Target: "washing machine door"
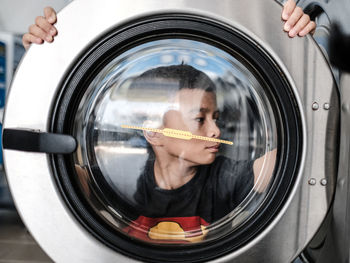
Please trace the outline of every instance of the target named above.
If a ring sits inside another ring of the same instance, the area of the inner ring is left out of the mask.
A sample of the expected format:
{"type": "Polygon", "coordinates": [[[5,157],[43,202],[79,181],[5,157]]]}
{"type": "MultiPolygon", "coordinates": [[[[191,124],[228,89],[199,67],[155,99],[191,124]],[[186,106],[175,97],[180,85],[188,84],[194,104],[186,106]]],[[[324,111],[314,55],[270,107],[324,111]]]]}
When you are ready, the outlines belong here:
{"type": "Polygon", "coordinates": [[[21,64],[11,88],[7,103],[4,126],[4,160],[9,183],[17,207],[26,225],[37,241],[55,262],[117,262],[138,260],[152,262],[198,262],[210,260],[244,262],[290,262],[306,245],[320,226],[332,200],[337,159],[338,97],[329,67],[312,37],[290,39],[282,30],[281,5],[270,0],[232,1],[147,1],[76,0],[58,14],[58,35],[54,43],[31,47],[21,64]]]}

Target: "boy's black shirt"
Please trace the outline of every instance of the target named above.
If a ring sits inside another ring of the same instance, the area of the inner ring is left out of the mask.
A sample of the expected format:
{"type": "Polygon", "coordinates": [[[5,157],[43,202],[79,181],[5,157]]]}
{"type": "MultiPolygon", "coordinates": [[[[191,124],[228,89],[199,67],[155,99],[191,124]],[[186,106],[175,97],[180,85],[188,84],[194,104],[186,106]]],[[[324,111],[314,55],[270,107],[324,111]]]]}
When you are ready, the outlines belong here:
{"type": "Polygon", "coordinates": [[[187,183],[181,187],[173,190],[165,190],[158,187],[155,181],[154,172],[154,161],[148,161],[143,172],[138,180],[137,186],[137,190],[134,196],[137,204],[136,209],[140,215],[124,230],[130,236],[149,241],[158,242],[157,239],[168,239],[162,236],[167,236],[173,241],[185,242],[183,241],[197,242],[201,240],[205,237],[206,233],[202,232],[201,237],[192,236],[191,233],[197,232],[214,222],[222,218],[236,208],[253,188],[254,182],[253,165],[253,161],[235,161],[219,155],[212,164],[208,165],[199,166],[196,175],[187,183]],[[163,235],[170,229],[177,229],[184,233],[184,237],[180,238],[170,235],[163,235]]]}
{"type": "Polygon", "coordinates": [[[139,208],[141,215],[149,217],[180,217],[199,216],[209,223],[211,223],[225,216],[241,203],[246,196],[253,187],[254,182],[253,167],[252,169],[253,162],[243,161],[235,161],[219,155],[211,165],[207,165],[199,166],[196,175],[187,183],[181,187],[173,190],[165,190],[160,188],[156,185],[154,173],[154,161],[147,162],[144,171],[138,180],[137,186],[137,190],[134,196],[139,208]]]}

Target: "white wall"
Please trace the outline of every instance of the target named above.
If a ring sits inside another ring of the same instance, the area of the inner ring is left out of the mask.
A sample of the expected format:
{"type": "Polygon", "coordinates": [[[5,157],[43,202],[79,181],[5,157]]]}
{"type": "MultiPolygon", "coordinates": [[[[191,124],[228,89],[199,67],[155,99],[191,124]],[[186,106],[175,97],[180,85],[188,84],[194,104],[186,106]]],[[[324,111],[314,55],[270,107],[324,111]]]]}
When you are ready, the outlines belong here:
{"type": "Polygon", "coordinates": [[[43,15],[43,11],[44,7],[49,6],[54,7],[57,11],[61,10],[64,6],[70,2],[69,0],[0,0],[0,31],[15,32],[13,33],[22,34],[27,32],[29,26],[34,23],[35,17],[39,15],[43,15]]]}

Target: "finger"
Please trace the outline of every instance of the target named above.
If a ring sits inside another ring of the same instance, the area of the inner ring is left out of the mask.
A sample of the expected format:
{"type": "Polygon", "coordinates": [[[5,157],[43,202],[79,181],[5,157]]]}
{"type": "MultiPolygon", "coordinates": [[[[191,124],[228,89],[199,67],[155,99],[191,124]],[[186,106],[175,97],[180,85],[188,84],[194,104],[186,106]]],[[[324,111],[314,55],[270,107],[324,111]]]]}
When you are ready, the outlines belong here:
{"type": "Polygon", "coordinates": [[[38,16],[35,21],[36,25],[40,28],[44,30],[46,33],[51,35],[52,36],[53,36],[57,34],[57,32],[56,28],[47,21],[47,19],[41,16],[38,16]]]}
{"type": "Polygon", "coordinates": [[[290,30],[288,35],[291,37],[294,37],[299,34],[310,21],[310,17],[308,15],[304,14],[295,25],[291,30],[290,30]]]}
{"type": "Polygon", "coordinates": [[[300,7],[296,7],[293,12],[285,23],[284,28],[285,31],[289,32],[296,24],[303,15],[304,14],[302,9],[300,7]]]}
{"type": "Polygon", "coordinates": [[[43,42],[43,40],[39,38],[34,36],[34,35],[27,33],[23,35],[22,40],[23,45],[25,49],[28,49],[30,47],[31,43],[42,44],[43,42]]]}
{"type": "Polygon", "coordinates": [[[44,16],[47,20],[48,22],[52,24],[56,23],[57,19],[56,13],[54,9],[51,7],[45,7],[44,10],[44,16]]]}
{"type": "Polygon", "coordinates": [[[298,35],[302,37],[308,34],[309,33],[313,34],[315,30],[316,26],[316,23],[314,21],[310,21],[299,33],[298,35]]]}
{"type": "Polygon", "coordinates": [[[282,18],[284,21],[288,20],[296,6],[296,4],[294,0],[288,0],[284,5],[282,13],[282,18]]]}
{"type": "Polygon", "coordinates": [[[45,32],[45,31],[36,25],[31,25],[29,28],[29,33],[39,38],[48,42],[52,42],[53,41],[53,37],[45,32]]]}

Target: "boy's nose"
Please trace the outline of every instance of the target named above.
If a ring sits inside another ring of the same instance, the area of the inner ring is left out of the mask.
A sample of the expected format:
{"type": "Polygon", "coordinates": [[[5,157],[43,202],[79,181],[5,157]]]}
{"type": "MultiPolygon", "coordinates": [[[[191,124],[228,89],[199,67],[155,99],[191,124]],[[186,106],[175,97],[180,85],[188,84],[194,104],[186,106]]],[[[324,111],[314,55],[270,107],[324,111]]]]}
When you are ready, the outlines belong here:
{"type": "Polygon", "coordinates": [[[209,122],[208,134],[208,138],[209,137],[219,138],[221,134],[221,132],[215,121],[216,120],[213,120],[209,122]]]}

